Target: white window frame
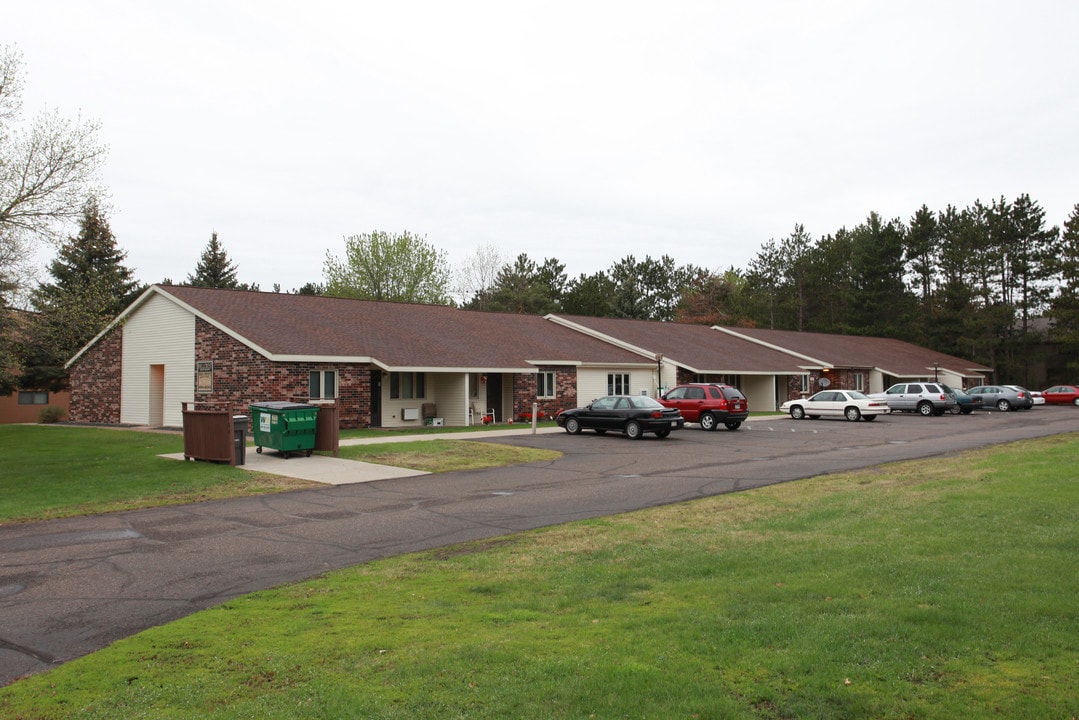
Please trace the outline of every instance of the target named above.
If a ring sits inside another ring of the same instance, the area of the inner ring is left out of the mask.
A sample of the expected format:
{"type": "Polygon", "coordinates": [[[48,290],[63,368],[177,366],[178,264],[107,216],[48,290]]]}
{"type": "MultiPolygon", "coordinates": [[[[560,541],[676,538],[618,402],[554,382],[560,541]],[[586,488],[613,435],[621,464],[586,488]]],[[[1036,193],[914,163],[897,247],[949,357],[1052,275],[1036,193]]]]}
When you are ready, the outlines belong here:
{"type": "Polygon", "coordinates": [[[536,374],[536,398],[556,398],[555,376],[555,372],[551,371],[541,371],[536,374]]]}
{"type": "Polygon", "coordinates": [[[810,374],[802,374],[800,377],[800,387],[799,391],[802,393],[806,393],[810,392],[810,374]]]}
{"type": "Polygon", "coordinates": [[[860,392],[865,392],[866,385],[865,384],[865,373],[853,373],[852,382],[853,380],[853,389],[860,392]]]}
{"type": "Polygon", "coordinates": [[[607,395],[627,395],[631,394],[631,377],[629,373],[608,373],[607,378],[607,395]]]}
{"type": "Polygon", "coordinates": [[[390,372],[390,398],[395,400],[400,399],[424,399],[426,388],[425,374],[421,372],[390,372]]]}
{"type": "Polygon", "coordinates": [[[337,369],[321,369],[319,370],[311,370],[309,373],[309,396],[310,400],[320,400],[325,401],[336,400],[339,396],[339,382],[337,369]],[[332,396],[325,396],[326,382],[328,378],[332,379],[333,387],[332,396]],[[317,375],[317,388],[312,387],[312,382],[315,378],[317,375]],[[317,394],[311,391],[317,389],[317,394]]]}

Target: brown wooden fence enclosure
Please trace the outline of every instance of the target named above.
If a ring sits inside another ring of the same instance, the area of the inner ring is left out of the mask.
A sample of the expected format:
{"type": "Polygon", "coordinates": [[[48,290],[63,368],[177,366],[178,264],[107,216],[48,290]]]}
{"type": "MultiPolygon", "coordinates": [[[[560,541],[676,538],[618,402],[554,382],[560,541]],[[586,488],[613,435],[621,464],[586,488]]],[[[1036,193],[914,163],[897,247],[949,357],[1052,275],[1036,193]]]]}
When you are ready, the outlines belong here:
{"type": "Polygon", "coordinates": [[[183,402],[183,420],[184,458],[187,459],[221,462],[227,462],[232,465],[236,465],[233,414],[226,411],[188,409],[189,403],[183,402]]]}

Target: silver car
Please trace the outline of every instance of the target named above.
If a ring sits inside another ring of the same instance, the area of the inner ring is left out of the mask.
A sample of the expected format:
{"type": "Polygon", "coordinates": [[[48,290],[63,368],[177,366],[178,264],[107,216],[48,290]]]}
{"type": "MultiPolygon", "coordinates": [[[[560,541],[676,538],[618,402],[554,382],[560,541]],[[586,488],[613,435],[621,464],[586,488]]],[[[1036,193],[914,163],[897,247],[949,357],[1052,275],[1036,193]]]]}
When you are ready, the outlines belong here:
{"type": "Polygon", "coordinates": [[[989,408],[994,407],[1001,412],[1006,412],[1011,410],[1028,409],[1032,408],[1034,404],[1031,394],[1023,389],[1014,389],[1008,386],[994,385],[972,387],[966,391],[968,395],[981,398],[983,407],[989,408]]]}
{"type": "Polygon", "coordinates": [[[884,399],[893,412],[917,412],[923,416],[942,415],[956,405],[956,398],[945,386],[937,382],[925,382],[920,381],[898,383],[890,387],[883,393],[877,393],[870,395],[871,399],[884,399]]]}

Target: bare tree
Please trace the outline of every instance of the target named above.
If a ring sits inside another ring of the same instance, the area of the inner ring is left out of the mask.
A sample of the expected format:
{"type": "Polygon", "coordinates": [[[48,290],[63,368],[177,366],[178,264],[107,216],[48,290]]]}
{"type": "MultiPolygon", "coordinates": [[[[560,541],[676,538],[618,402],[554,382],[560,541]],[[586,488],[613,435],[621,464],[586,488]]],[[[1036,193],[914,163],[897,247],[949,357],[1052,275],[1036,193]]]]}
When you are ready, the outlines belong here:
{"type": "Polygon", "coordinates": [[[61,242],[68,223],[79,218],[84,205],[91,196],[103,197],[99,174],[108,149],[98,142],[99,123],[77,116],[73,119],[66,118],[57,110],[43,112],[29,122],[23,121],[21,114],[24,71],[20,52],[9,46],[0,46],[0,236],[32,243],[40,241],[61,242]]]}
{"type": "Polygon", "coordinates": [[[475,309],[484,310],[484,300],[495,285],[501,268],[507,263],[506,258],[498,247],[490,242],[478,247],[457,270],[456,291],[462,305],[476,306],[475,309]]]}

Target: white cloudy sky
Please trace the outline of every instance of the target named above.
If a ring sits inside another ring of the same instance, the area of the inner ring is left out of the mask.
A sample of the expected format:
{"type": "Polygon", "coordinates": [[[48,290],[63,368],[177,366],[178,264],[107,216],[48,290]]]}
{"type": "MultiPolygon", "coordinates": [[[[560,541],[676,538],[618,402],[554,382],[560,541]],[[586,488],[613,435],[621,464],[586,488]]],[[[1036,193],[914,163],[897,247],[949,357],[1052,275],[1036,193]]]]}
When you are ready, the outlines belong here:
{"type": "Polygon", "coordinates": [[[290,290],[321,278],[326,253],[342,254],[345,236],[377,230],[422,234],[457,266],[483,245],[494,244],[508,257],[559,258],[571,276],[605,270],[624,256],[663,256],[717,270],[746,267],[764,240],[783,238],[800,222],[815,238],[860,223],[870,211],[907,220],[923,202],[935,210],[1028,193],[1046,209],[1048,224],[1061,225],[1079,200],[1079,42],[1079,3],[1072,0],[859,2],[513,1],[187,2],[42,0],[7,4],[0,18],[0,43],[17,45],[29,70],[24,109],[31,113],[47,107],[98,119],[110,152],[104,179],[111,192],[113,230],[141,281],[184,280],[215,229],[244,281],[290,290]]]}

